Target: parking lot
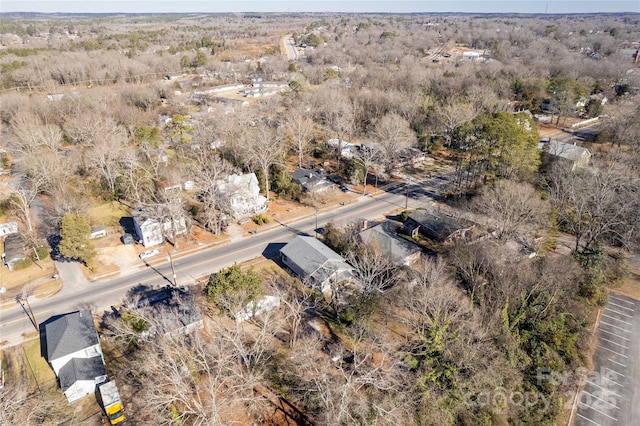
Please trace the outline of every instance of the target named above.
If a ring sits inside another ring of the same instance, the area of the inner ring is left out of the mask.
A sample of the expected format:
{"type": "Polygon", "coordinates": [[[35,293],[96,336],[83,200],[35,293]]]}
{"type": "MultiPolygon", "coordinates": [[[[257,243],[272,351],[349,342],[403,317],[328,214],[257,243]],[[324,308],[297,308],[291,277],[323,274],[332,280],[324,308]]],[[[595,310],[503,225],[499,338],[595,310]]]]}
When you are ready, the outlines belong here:
{"type": "Polygon", "coordinates": [[[585,378],[583,390],[579,398],[578,409],[573,424],[577,426],[629,426],[639,424],[640,414],[640,302],[625,296],[611,294],[606,307],[602,312],[598,326],[598,344],[594,357],[594,370],[585,378]]]}

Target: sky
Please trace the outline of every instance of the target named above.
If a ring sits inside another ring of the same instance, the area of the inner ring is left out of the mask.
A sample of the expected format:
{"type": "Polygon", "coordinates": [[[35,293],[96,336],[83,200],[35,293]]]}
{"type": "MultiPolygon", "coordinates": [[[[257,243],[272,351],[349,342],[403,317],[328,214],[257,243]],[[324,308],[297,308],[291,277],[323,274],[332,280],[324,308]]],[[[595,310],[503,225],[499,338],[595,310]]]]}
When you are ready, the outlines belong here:
{"type": "Polygon", "coordinates": [[[201,12],[213,13],[232,12],[382,12],[393,13],[429,12],[506,13],[545,13],[557,14],[580,13],[629,12],[640,13],[640,0],[627,0],[623,1],[611,0],[592,1],[572,0],[504,0],[500,1],[472,0],[461,1],[451,0],[429,1],[391,0],[384,1],[368,0],[309,0],[287,1],[262,0],[246,1],[231,1],[132,0],[65,0],[0,0],[0,12],[86,13],[178,13],[201,12]]]}

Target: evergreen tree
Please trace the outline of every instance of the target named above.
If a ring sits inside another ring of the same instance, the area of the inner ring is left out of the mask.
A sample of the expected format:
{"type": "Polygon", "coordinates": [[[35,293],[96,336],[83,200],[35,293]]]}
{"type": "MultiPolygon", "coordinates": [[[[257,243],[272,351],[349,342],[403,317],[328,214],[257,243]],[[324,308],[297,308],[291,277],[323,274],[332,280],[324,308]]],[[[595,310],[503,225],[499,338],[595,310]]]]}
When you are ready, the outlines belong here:
{"type": "Polygon", "coordinates": [[[69,258],[78,260],[89,266],[92,262],[96,254],[95,248],[90,240],[91,229],[89,221],[86,216],[78,214],[68,214],[63,217],[60,230],[61,240],[59,246],[59,250],[62,255],[69,258]]]}

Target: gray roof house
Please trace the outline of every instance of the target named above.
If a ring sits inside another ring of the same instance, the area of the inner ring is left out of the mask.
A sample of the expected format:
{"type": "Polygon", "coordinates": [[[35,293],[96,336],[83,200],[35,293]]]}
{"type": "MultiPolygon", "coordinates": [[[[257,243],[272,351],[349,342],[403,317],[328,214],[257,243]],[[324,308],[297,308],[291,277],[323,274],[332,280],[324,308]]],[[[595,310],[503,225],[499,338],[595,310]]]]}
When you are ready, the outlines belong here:
{"type": "Polygon", "coordinates": [[[18,233],[14,233],[6,235],[4,242],[4,248],[3,259],[5,264],[10,271],[14,269],[15,264],[26,259],[25,251],[22,236],[18,233]]]}
{"type": "Polygon", "coordinates": [[[573,144],[565,143],[557,140],[544,138],[539,143],[538,148],[548,152],[551,156],[570,162],[573,171],[577,168],[589,166],[588,165],[591,155],[590,151],[586,148],[573,144]]]}
{"type": "Polygon", "coordinates": [[[408,219],[404,225],[404,232],[408,235],[415,237],[419,233],[429,238],[442,243],[447,242],[464,237],[467,231],[473,228],[475,224],[469,221],[454,218],[438,212],[428,212],[423,209],[417,209],[409,215],[408,219]]]}
{"type": "Polygon", "coordinates": [[[70,403],[85,396],[94,393],[96,385],[106,380],[106,374],[102,352],[97,332],[94,325],[91,310],[84,310],[55,317],[41,326],[46,346],[46,358],[58,378],[61,388],[70,403]]]}
{"type": "Polygon", "coordinates": [[[375,226],[369,227],[365,227],[359,234],[362,241],[369,245],[374,246],[378,249],[386,256],[392,260],[395,265],[410,265],[419,259],[422,251],[418,246],[404,239],[400,238],[397,234],[393,222],[385,221],[375,226]]]}
{"type": "Polygon", "coordinates": [[[300,185],[305,192],[321,192],[333,187],[335,187],[333,183],[327,180],[323,174],[315,170],[311,170],[300,168],[292,172],[292,181],[300,185]]]}
{"type": "Polygon", "coordinates": [[[152,325],[147,335],[162,334],[166,336],[173,336],[189,334],[195,330],[203,328],[203,320],[201,315],[195,304],[194,296],[185,288],[168,287],[153,291],[137,301],[133,307],[139,311],[146,318],[150,318],[152,325]]]}
{"type": "Polygon", "coordinates": [[[353,268],[339,255],[314,237],[304,236],[298,236],[289,243],[284,246],[280,251],[282,262],[296,274],[301,280],[322,291],[326,291],[331,289],[331,284],[350,280],[353,276],[353,268]]]}

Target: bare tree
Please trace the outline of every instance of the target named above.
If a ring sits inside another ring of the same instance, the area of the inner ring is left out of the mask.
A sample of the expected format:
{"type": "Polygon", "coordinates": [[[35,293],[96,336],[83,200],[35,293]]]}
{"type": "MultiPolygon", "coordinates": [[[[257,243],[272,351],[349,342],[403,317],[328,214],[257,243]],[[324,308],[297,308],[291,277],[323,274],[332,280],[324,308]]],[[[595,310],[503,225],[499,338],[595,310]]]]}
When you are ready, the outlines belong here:
{"type": "Polygon", "coordinates": [[[367,181],[370,170],[372,169],[376,170],[376,180],[381,163],[383,159],[383,153],[374,147],[361,147],[360,151],[354,156],[354,160],[363,168],[363,195],[366,195],[367,191],[367,181]]]}
{"type": "Polygon", "coordinates": [[[62,141],[63,134],[61,129],[57,124],[47,122],[43,123],[41,119],[33,113],[26,111],[21,111],[14,116],[11,123],[11,127],[16,139],[16,148],[18,151],[28,155],[32,155],[42,148],[46,148],[54,152],[58,151],[59,146],[62,141]]]}
{"type": "Polygon", "coordinates": [[[492,188],[484,187],[480,196],[473,201],[477,210],[486,215],[496,229],[498,239],[502,240],[517,236],[524,228],[544,224],[548,214],[548,204],[543,201],[532,185],[525,183],[520,183],[508,180],[497,180],[492,188]]]}
{"type": "Polygon", "coordinates": [[[281,136],[278,130],[264,123],[260,123],[249,131],[244,142],[247,155],[251,164],[260,169],[263,175],[266,198],[269,199],[270,193],[269,191],[270,187],[270,169],[272,165],[282,162],[284,149],[281,136]]]}
{"type": "Polygon", "coordinates": [[[555,169],[553,175],[547,185],[547,189],[551,196],[553,204],[556,209],[560,225],[574,236],[575,240],[574,250],[582,252],[588,251],[596,242],[607,239],[614,240],[623,243],[627,240],[626,235],[637,231],[640,220],[640,199],[637,195],[640,190],[637,181],[631,176],[620,175],[612,166],[606,166],[592,171],[580,169],[573,171],[559,164],[555,169]]]}
{"type": "Polygon", "coordinates": [[[187,173],[192,176],[197,186],[201,190],[200,195],[204,210],[203,215],[204,221],[203,225],[217,235],[222,232],[223,216],[229,213],[227,210],[227,201],[216,189],[217,183],[236,170],[229,162],[220,157],[217,151],[204,148],[204,149],[192,151],[188,156],[187,173]]]}
{"type": "Polygon", "coordinates": [[[312,137],[314,129],[314,124],[312,119],[305,113],[301,111],[291,111],[287,117],[286,122],[286,127],[291,140],[291,144],[298,156],[298,167],[302,168],[303,164],[303,158],[307,150],[308,145],[312,137]]]}
{"type": "Polygon", "coordinates": [[[377,141],[380,145],[386,162],[387,170],[391,169],[393,163],[398,160],[400,154],[408,148],[415,145],[417,141],[415,133],[411,129],[408,121],[396,113],[389,113],[382,117],[376,125],[374,134],[377,141]]]}
{"type": "Polygon", "coordinates": [[[88,160],[91,166],[95,168],[96,172],[112,195],[116,195],[116,188],[117,180],[120,175],[119,164],[120,159],[126,140],[126,135],[122,128],[117,126],[103,131],[95,136],[92,147],[88,153],[88,160]]]}
{"type": "Polygon", "coordinates": [[[356,249],[350,251],[344,256],[348,263],[353,266],[355,280],[361,288],[364,295],[369,296],[376,294],[392,287],[403,279],[403,274],[391,258],[380,250],[376,245],[369,245],[361,242],[356,249]]]}
{"type": "Polygon", "coordinates": [[[434,123],[442,129],[442,133],[445,139],[447,147],[451,145],[453,133],[458,127],[467,122],[472,120],[476,117],[477,112],[471,104],[458,100],[450,99],[435,106],[431,116],[433,117],[434,123]]]}

